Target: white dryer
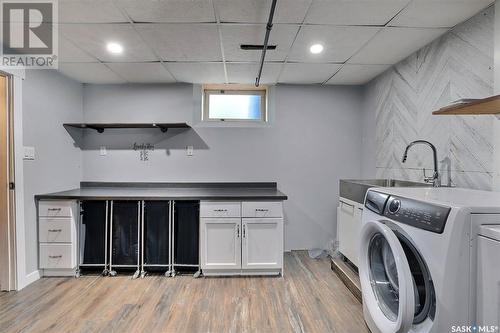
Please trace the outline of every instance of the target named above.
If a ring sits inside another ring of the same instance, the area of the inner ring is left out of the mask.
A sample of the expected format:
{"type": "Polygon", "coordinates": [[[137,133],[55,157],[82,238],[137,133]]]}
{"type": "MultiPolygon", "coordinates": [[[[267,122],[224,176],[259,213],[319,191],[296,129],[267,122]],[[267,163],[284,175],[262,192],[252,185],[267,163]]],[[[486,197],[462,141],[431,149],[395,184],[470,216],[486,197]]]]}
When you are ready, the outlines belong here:
{"type": "Polygon", "coordinates": [[[476,325],[476,253],[475,246],[477,232],[482,224],[500,224],[500,193],[453,188],[374,188],[367,192],[362,221],[359,262],[359,272],[362,289],[364,317],[372,333],[419,332],[452,332],[476,325]]]}

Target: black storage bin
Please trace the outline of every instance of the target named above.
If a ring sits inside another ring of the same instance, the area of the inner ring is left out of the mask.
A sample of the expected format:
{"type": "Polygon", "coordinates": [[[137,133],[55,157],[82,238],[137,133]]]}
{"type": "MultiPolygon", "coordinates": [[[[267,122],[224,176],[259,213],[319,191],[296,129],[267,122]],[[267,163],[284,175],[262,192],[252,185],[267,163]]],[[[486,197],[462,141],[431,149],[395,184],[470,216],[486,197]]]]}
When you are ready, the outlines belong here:
{"type": "Polygon", "coordinates": [[[106,248],[107,243],[106,240],[107,232],[106,228],[107,218],[107,201],[81,201],[81,213],[80,242],[80,267],[84,268],[99,267],[106,267],[107,263],[106,248]]]}
{"type": "Polygon", "coordinates": [[[174,208],[174,221],[173,225],[174,243],[174,267],[175,271],[184,272],[193,272],[199,270],[199,201],[175,201],[174,208]]]}
{"type": "Polygon", "coordinates": [[[170,248],[169,201],[145,201],[144,206],[144,250],[143,267],[149,271],[170,271],[170,248]]]}
{"type": "Polygon", "coordinates": [[[132,268],[139,267],[138,254],[139,256],[139,203],[136,201],[113,201],[112,204],[111,229],[111,256],[110,269],[119,268],[132,268]]]}

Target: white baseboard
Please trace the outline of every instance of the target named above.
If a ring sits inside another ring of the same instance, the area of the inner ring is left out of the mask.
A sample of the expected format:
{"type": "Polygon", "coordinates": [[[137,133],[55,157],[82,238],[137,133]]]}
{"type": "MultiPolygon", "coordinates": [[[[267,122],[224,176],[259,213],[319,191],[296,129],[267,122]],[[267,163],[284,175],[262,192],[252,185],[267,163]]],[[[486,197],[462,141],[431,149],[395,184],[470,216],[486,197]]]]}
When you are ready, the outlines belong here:
{"type": "Polygon", "coordinates": [[[40,279],[40,271],[38,270],[26,275],[24,279],[24,281],[19,281],[18,286],[18,290],[20,290],[32,283],[40,279]]]}

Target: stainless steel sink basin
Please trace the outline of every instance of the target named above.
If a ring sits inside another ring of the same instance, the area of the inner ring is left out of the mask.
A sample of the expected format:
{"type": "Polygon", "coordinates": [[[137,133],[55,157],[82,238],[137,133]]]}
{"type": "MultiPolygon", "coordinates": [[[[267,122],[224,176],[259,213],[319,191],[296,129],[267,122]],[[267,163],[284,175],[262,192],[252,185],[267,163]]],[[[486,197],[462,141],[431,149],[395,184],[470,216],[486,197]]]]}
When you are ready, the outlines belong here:
{"type": "Polygon", "coordinates": [[[365,195],[368,189],[372,187],[431,187],[433,184],[428,184],[416,182],[402,180],[392,179],[378,179],[360,180],[351,179],[347,180],[340,180],[340,197],[341,197],[363,204],[365,195]]]}

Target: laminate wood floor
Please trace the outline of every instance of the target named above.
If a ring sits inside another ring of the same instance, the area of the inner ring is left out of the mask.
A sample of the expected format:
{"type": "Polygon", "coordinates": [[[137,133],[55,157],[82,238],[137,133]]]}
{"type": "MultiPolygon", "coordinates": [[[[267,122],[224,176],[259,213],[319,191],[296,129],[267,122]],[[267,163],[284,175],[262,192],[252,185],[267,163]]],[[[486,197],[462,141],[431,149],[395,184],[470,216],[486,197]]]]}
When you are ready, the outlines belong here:
{"type": "Polygon", "coordinates": [[[285,277],[200,278],[195,280],[190,276],[178,276],[174,278],[166,278],[159,275],[149,276],[144,279],[131,280],[129,276],[121,275],[113,277],[84,276],[80,278],[42,278],[19,292],[0,293],[0,332],[204,332],[356,332],[369,332],[364,323],[361,305],[331,270],[329,259],[315,260],[309,258],[306,252],[299,251],[285,254],[285,277]]]}

